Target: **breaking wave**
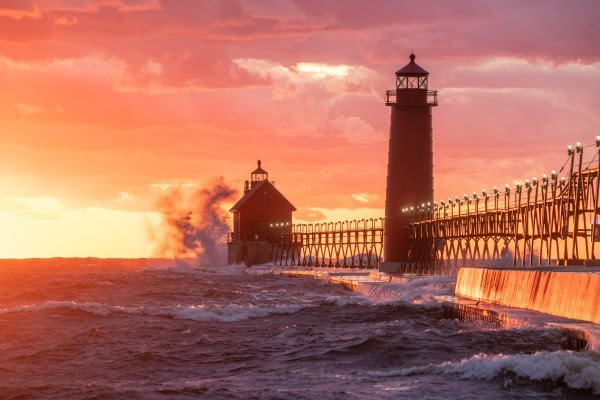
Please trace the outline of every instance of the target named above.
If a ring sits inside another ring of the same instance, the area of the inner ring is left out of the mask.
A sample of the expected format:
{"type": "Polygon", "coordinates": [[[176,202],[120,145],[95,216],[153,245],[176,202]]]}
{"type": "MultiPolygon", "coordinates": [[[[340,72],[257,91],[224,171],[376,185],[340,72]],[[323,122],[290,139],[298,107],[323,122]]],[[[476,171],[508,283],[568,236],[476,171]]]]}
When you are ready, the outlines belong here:
{"type": "Polygon", "coordinates": [[[428,305],[439,305],[439,302],[434,298],[437,296],[453,294],[456,276],[434,276],[436,277],[419,278],[411,279],[405,282],[395,283],[387,283],[384,285],[367,284],[358,286],[357,291],[369,297],[375,303],[394,303],[399,302],[428,305]]]}
{"type": "Polygon", "coordinates": [[[4,314],[16,312],[36,312],[57,309],[69,309],[81,311],[101,316],[107,316],[116,313],[153,316],[209,322],[232,322],[262,317],[274,314],[291,314],[309,306],[307,305],[283,305],[261,306],[249,304],[245,305],[231,304],[220,306],[203,305],[154,307],[127,307],[96,303],[80,303],[72,301],[45,301],[47,302],[17,306],[5,309],[0,309],[0,314],[4,314]]]}
{"type": "Polygon", "coordinates": [[[462,379],[477,379],[490,380],[500,376],[505,373],[512,373],[521,378],[525,378],[534,381],[547,381],[562,382],[570,388],[592,390],[595,394],[600,394],[600,356],[593,353],[575,353],[568,351],[562,351],[554,352],[542,351],[534,354],[506,355],[501,354],[495,355],[479,354],[456,363],[449,362],[384,371],[373,371],[368,374],[374,377],[390,377],[434,374],[443,375],[457,375],[462,379]]]}

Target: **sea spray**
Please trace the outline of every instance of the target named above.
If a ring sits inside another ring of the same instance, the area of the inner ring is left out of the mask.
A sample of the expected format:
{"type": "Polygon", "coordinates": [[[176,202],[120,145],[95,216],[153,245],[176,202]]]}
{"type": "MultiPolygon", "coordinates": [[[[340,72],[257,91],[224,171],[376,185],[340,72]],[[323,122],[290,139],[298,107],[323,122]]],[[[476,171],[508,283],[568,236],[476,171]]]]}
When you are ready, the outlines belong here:
{"type": "Polygon", "coordinates": [[[178,258],[195,257],[198,266],[211,266],[222,265],[224,261],[226,235],[229,229],[228,224],[228,214],[221,207],[224,201],[232,199],[236,191],[227,185],[222,177],[217,179],[210,185],[200,189],[190,195],[186,195],[181,188],[176,188],[159,198],[157,206],[162,215],[162,223],[158,229],[154,228],[150,235],[159,243],[156,250],[157,256],[178,258]]]}
{"type": "Polygon", "coordinates": [[[369,284],[359,285],[355,290],[371,299],[376,304],[401,302],[407,303],[439,306],[439,302],[435,300],[435,296],[448,295],[452,295],[456,277],[452,276],[436,276],[434,277],[429,277],[411,278],[405,282],[380,284],[375,285],[369,284]]]}

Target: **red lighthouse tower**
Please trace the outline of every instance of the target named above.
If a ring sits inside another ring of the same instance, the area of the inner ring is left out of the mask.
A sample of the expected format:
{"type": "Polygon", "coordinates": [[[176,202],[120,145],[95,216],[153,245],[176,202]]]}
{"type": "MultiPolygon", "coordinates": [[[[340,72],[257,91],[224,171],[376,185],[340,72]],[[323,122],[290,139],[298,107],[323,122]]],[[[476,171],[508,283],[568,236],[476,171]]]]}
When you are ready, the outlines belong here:
{"type": "MultiPolygon", "coordinates": [[[[437,105],[437,92],[428,90],[428,72],[415,63],[415,54],[410,54],[410,63],[396,72],[396,89],[386,91],[386,105],[391,108],[390,132],[386,189],[384,240],[384,262],[389,263],[396,263],[406,259],[407,239],[405,228],[406,221],[401,210],[406,207],[416,206],[433,201],[433,163],[432,140],[432,107],[437,105]]],[[[391,264],[386,265],[393,268],[391,264]]]]}

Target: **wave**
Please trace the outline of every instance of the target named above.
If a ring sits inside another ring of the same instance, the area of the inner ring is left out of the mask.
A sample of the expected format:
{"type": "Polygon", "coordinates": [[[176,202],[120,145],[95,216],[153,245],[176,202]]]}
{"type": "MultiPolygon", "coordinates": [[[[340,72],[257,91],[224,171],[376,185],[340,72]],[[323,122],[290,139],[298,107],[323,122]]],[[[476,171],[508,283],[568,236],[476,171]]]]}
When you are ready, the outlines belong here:
{"type": "Polygon", "coordinates": [[[453,295],[456,277],[454,276],[434,276],[436,277],[414,278],[405,282],[395,283],[387,283],[384,285],[377,285],[369,284],[359,285],[357,289],[358,292],[367,296],[376,304],[401,302],[425,305],[440,305],[435,299],[436,296],[447,295],[453,295]]]}
{"type": "Polygon", "coordinates": [[[562,382],[570,388],[591,390],[596,394],[600,394],[600,356],[591,352],[583,353],[575,353],[568,351],[562,351],[554,352],[542,351],[534,354],[505,355],[501,354],[495,355],[479,354],[456,363],[449,362],[385,371],[370,371],[369,375],[375,377],[407,376],[433,374],[442,375],[451,374],[463,379],[476,379],[491,380],[505,373],[512,373],[519,377],[535,381],[547,381],[562,382]]]}
{"type": "Polygon", "coordinates": [[[250,304],[243,305],[231,304],[220,306],[204,305],[153,307],[128,307],[96,303],[80,303],[72,301],[45,301],[47,302],[16,306],[5,309],[0,309],[0,314],[4,314],[16,312],[36,312],[55,309],[69,309],[81,311],[104,317],[113,314],[119,313],[123,314],[155,316],[209,322],[232,322],[268,316],[274,314],[291,314],[309,306],[307,305],[280,305],[262,306],[250,304]]]}

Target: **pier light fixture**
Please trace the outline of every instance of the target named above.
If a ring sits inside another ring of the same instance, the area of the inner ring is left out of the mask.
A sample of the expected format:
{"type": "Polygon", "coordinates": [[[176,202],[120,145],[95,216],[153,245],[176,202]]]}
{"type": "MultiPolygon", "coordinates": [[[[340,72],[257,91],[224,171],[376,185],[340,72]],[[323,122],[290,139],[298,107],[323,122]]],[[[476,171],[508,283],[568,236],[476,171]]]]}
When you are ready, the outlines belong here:
{"type": "Polygon", "coordinates": [[[466,193],[463,195],[463,197],[465,201],[468,200],[468,197],[466,193]]]}
{"type": "Polygon", "coordinates": [[[415,209],[411,206],[410,209],[412,211],[415,209]]]}
{"type": "Polygon", "coordinates": [[[271,222],[270,227],[273,227],[273,224],[271,222]]]}
{"type": "Polygon", "coordinates": [[[432,205],[431,204],[429,201],[427,204],[428,207],[432,205]]]}
{"type": "Polygon", "coordinates": [[[473,194],[473,198],[476,198],[477,196],[477,192],[474,191],[473,194]]]}
{"type": "Polygon", "coordinates": [[[542,181],[542,183],[544,187],[548,185],[548,178],[546,174],[543,174],[542,181]]]}
{"type": "Polygon", "coordinates": [[[510,188],[508,183],[506,184],[505,185],[505,194],[508,194],[506,195],[510,194],[510,188]]]}
{"type": "Polygon", "coordinates": [[[498,193],[498,189],[497,186],[494,185],[493,190],[496,195],[498,193]]]}
{"type": "Polygon", "coordinates": [[[564,175],[561,179],[560,186],[561,184],[561,187],[565,185],[566,183],[566,178],[564,175]]]}
{"type": "Polygon", "coordinates": [[[596,143],[596,147],[600,147],[600,135],[598,136],[596,136],[595,143],[596,143]]]}
{"type": "Polygon", "coordinates": [[[532,181],[533,186],[537,186],[538,184],[537,176],[536,178],[534,175],[533,179],[533,183],[532,181]]]}
{"type": "Polygon", "coordinates": [[[573,154],[573,150],[571,145],[568,145],[568,155],[572,155],[573,154]]]}
{"type": "Polygon", "coordinates": [[[455,202],[458,203],[459,203],[460,199],[459,201],[459,196],[455,196],[455,202]]]}
{"type": "Polygon", "coordinates": [[[582,146],[580,142],[577,142],[576,147],[577,154],[578,153],[582,151],[582,146]]]}
{"type": "Polygon", "coordinates": [[[552,170],[551,172],[551,176],[552,180],[556,180],[557,178],[557,174],[555,170],[552,170]]]}

